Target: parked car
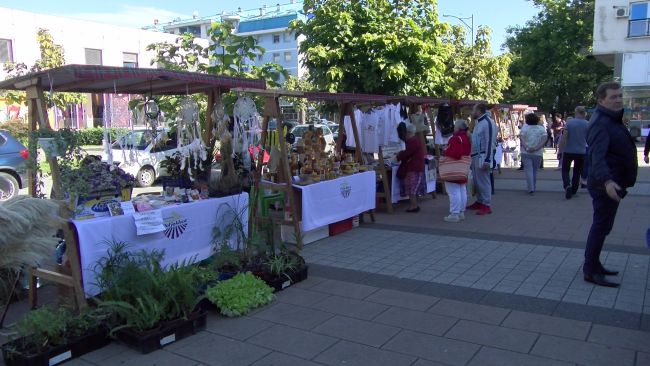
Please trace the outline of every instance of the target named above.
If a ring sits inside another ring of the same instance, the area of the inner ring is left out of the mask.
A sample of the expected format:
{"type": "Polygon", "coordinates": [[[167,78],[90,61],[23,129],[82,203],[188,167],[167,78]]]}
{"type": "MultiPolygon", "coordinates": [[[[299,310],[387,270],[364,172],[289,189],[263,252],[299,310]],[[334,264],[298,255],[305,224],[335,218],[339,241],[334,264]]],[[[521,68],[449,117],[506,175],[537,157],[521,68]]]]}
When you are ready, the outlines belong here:
{"type": "Polygon", "coordinates": [[[323,124],[319,124],[309,125],[304,124],[302,125],[298,125],[293,128],[290,132],[296,137],[295,142],[293,146],[294,149],[299,140],[303,137],[304,133],[310,129],[310,128],[319,129],[323,130],[323,135],[327,144],[325,150],[327,152],[331,151],[333,147],[334,141],[334,135],[328,126],[323,124]]]}
{"type": "MultiPolygon", "coordinates": [[[[151,136],[151,132],[147,130],[134,130],[112,144],[112,149],[113,163],[117,165],[126,172],[135,176],[137,185],[141,187],[147,187],[152,185],[158,177],[167,175],[165,170],[160,163],[173,154],[178,151],[177,147],[176,134],[168,131],[161,131],[155,136],[151,136]],[[162,144],[162,134],[167,134],[166,142],[162,144]]],[[[104,152],[101,157],[102,161],[108,161],[108,155],[104,152]]]]}
{"type": "Polygon", "coordinates": [[[0,201],[5,201],[17,195],[20,189],[27,185],[26,164],[29,158],[29,152],[27,148],[6,130],[0,129],[0,201]]]}

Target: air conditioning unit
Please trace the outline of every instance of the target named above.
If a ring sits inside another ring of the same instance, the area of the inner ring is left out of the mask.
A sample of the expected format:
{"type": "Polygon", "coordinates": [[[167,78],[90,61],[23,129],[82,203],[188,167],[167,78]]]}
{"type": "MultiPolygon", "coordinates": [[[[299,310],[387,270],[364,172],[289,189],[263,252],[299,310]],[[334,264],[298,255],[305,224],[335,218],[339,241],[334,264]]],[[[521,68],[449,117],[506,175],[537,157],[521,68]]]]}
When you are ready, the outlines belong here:
{"type": "Polygon", "coordinates": [[[619,18],[627,18],[629,15],[629,8],[627,7],[618,7],[615,9],[616,17],[619,18]]]}

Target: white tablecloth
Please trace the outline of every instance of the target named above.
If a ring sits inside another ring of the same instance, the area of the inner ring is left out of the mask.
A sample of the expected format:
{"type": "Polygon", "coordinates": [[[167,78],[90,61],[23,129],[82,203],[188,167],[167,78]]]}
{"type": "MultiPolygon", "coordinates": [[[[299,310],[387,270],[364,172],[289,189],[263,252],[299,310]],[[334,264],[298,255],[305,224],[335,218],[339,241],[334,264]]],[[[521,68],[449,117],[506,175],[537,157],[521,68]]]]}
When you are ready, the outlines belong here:
{"type": "Polygon", "coordinates": [[[375,208],[376,198],[376,176],[374,171],[370,171],[305,186],[293,186],[302,191],[302,230],[307,231],[347,219],[364,212],[375,208]]]}
{"type": "MultiPolygon", "coordinates": [[[[129,215],[93,219],[73,222],[78,233],[79,249],[84,290],[89,297],[98,293],[96,282],[95,267],[98,260],[106,255],[107,251],[106,241],[116,240],[128,242],[130,251],[151,250],[165,250],[164,265],[192,259],[198,261],[208,258],[213,252],[211,244],[213,229],[217,223],[222,225],[231,223],[234,219],[234,215],[238,215],[244,224],[244,232],[247,233],[248,221],[248,193],[199,201],[180,205],[168,206],[161,209],[166,231],[137,237],[133,216],[129,215]]],[[[234,248],[237,243],[232,240],[230,245],[234,248]]]]}
{"type": "MultiPolygon", "coordinates": [[[[402,200],[408,199],[408,196],[400,196],[399,180],[396,175],[397,174],[398,166],[394,166],[392,169],[391,192],[392,203],[396,203],[402,200]]],[[[426,183],[426,192],[429,193],[434,192],[436,188],[436,173],[435,169],[429,170],[429,164],[425,165],[426,183]]]]}

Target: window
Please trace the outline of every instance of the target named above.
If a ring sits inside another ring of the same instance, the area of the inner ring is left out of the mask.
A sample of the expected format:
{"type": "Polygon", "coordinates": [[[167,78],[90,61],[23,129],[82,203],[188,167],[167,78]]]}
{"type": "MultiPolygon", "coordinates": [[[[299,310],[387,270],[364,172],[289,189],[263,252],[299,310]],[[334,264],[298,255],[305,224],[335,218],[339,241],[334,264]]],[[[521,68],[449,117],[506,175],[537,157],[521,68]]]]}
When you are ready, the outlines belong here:
{"type": "Polygon", "coordinates": [[[273,62],[275,63],[279,63],[280,61],[280,53],[273,53],[273,62]]]}
{"type": "Polygon", "coordinates": [[[283,35],[283,39],[285,43],[287,43],[293,41],[295,38],[292,32],[285,32],[283,35]]]}
{"type": "Polygon", "coordinates": [[[273,35],[273,43],[276,44],[280,43],[280,35],[276,34],[277,35],[273,35]]]}
{"type": "Polygon", "coordinates": [[[650,4],[649,0],[644,2],[630,3],[629,28],[628,36],[633,37],[650,36],[650,4]]]}
{"type": "Polygon", "coordinates": [[[201,35],[201,27],[199,26],[189,26],[185,27],[180,27],[179,29],[179,33],[182,34],[189,33],[193,35],[195,37],[200,37],[201,35]]]}
{"type": "Polygon", "coordinates": [[[102,65],[102,51],[103,50],[86,48],[85,51],[85,60],[87,65],[102,65]]]}
{"type": "Polygon", "coordinates": [[[261,53],[257,55],[257,59],[258,61],[262,61],[263,57],[263,56],[261,53]]]}
{"type": "Polygon", "coordinates": [[[133,68],[137,68],[138,66],[138,54],[136,53],[130,53],[124,52],[123,55],[123,65],[124,67],[133,68]]]}
{"type": "Polygon", "coordinates": [[[0,39],[0,63],[2,63],[13,62],[13,60],[12,41],[8,39],[0,39]]]}
{"type": "Polygon", "coordinates": [[[292,61],[292,53],[290,52],[284,52],[284,61],[287,62],[287,63],[292,61]]]}

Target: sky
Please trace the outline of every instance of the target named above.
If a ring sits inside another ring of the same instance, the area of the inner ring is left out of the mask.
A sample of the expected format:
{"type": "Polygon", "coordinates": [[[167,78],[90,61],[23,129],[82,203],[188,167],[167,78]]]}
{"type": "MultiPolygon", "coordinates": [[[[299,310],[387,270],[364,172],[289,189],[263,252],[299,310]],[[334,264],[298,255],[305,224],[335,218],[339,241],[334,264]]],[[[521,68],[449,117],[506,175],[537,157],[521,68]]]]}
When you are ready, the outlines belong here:
{"type": "MultiPolygon", "coordinates": [[[[175,18],[189,19],[195,11],[200,17],[219,14],[223,11],[234,12],[240,7],[244,10],[258,9],[264,5],[275,8],[277,3],[289,6],[290,0],[246,0],[230,1],[218,0],[214,1],[194,0],[171,1],[167,0],[112,0],[108,1],[78,0],[25,0],[18,2],[14,0],[0,0],[0,7],[13,8],[28,11],[75,18],[117,25],[139,27],[153,24],[153,19],[158,19],[161,23],[168,22],[175,18]]],[[[538,10],[530,0],[438,0],[438,11],[440,15],[447,14],[459,17],[474,17],[474,31],[480,26],[489,26],[493,31],[493,53],[502,53],[501,48],[507,34],[505,29],[511,26],[523,25],[537,14],[538,10]]],[[[458,20],[450,17],[440,19],[453,24],[459,24],[458,20]]],[[[466,19],[467,24],[471,26],[471,19],[466,19]]],[[[300,0],[296,0],[296,6],[300,6],[300,0]]]]}

